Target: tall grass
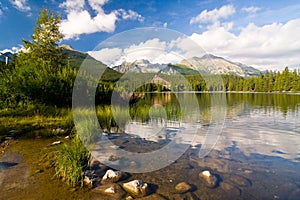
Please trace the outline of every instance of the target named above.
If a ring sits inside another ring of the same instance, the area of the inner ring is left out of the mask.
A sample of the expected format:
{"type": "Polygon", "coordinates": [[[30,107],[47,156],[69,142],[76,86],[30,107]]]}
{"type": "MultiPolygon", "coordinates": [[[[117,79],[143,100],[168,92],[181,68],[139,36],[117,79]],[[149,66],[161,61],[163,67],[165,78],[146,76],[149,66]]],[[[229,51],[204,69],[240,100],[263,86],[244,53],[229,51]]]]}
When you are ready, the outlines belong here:
{"type": "Polygon", "coordinates": [[[0,110],[0,135],[6,135],[17,136],[22,134],[26,134],[32,131],[41,130],[41,136],[55,136],[58,134],[67,134],[71,132],[74,126],[72,115],[70,108],[60,108],[47,106],[43,106],[39,105],[39,106],[30,107],[27,111],[24,111],[17,115],[17,110],[12,111],[6,110],[0,110]],[[51,130],[61,128],[65,130],[64,132],[54,132],[51,130]]]}
{"type": "Polygon", "coordinates": [[[56,170],[56,174],[69,184],[71,186],[75,186],[79,184],[83,187],[84,181],[84,171],[87,166],[90,154],[89,153],[78,137],[79,136],[75,136],[74,140],[73,138],[69,143],[64,143],[58,150],[58,155],[57,157],[55,166],[56,170]]]}

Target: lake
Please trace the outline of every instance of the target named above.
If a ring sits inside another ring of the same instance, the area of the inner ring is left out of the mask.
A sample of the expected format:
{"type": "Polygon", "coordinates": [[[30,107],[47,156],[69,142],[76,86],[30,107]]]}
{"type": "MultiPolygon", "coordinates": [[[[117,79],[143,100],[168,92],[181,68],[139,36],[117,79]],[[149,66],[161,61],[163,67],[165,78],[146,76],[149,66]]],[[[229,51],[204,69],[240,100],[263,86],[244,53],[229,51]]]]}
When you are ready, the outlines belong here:
{"type": "MultiPolygon", "coordinates": [[[[130,172],[129,177],[119,183],[139,179],[150,184],[154,192],[167,199],[295,199],[299,199],[300,193],[300,94],[229,93],[145,93],[136,94],[133,99],[128,95],[122,95],[114,100],[112,107],[101,105],[96,107],[96,111],[99,122],[104,132],[94,138],[92,145],[88,146],[95,156],[102,162],[113,168],[130,172]],[[208,169],[218,180],[214,188],[208,187],[205,181],[199,177],[199,173],[208,169]],[[188,183],[191,187],[189,192],[180,195],[175,190],[175,186],[182,181],[188,183]]],[[[53,170],[48,171],[31,176],[28,167],[22,157],[13,158],[7,154],[0,161],[0,178],[4,181],[0,190],[9,198],[13,199],[26,198],[35,198],[52,199],[57,197],[65,199],[112,199],[103,195],[94,193],[86,189],[71,192],[65,183],[57,179],[53,179],[53,170]],[[8,166],[10,160],[22,163],[15,166],[8,166]],[[17,174],[13,176],[18,170],[27,172],[21,177],[17,174]],[[26,184],[23,189],[24,180],[26,184]]],[[[50,145],[55,139],[32,138],[26,139],[19,138],[12,148],[29,158],[35,163],[48,149],[44,147],[50,145]]],[[[164,199],[157,196],[149,196],[148,199],[164,199]]]]}
{"type": "Polygon", "coordinates": [[[168,198],[173,198],[172,188],[178,183],[184,181],[194,186],[191,194],[194,198],[207,199],[299,199],[300,195],[300,106],[300,94],[230,93],[215,94],[203,93],[193,94],[189,93],[146,93],[138,97],[129,108],[130,119],[120,119],[125,108],[121,101],[112,108],[115,112],[115,124],[120,125],[115,133],[109,136],[109,145],[116,149],[126,150],[119,154],[108,148],[94,148],[94,154],[103,162],[117,169],[132,172],[132,178],[138,178],[157,186],[156,192],[168,198]],[[219,183],[214,189],[207,188],[199,177],[199,173],[204,170],[209,170],[218,177],[219,183]],[[114,153],[121,159],[113,162],[107,158],[114,153]],[[143,159],[138,156],[127,156],[127,152],[139,153],[143,159]]]}

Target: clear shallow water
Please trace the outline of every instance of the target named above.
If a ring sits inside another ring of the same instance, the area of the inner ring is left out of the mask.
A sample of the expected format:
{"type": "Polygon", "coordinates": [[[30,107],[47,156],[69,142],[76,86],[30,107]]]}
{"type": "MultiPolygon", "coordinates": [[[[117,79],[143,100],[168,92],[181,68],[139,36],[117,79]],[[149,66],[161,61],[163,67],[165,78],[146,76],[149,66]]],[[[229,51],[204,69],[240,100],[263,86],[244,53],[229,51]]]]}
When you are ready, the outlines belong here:
{"type": "MultiPolygon", "coordinates": [[[[166,183],[164,179],[176,182],[184,181],[194,185],[196,189],[192,193],[199,198],[210,199],[300,199],[300,99],[300,95],[278,94],[227,94],[226,116],[222,132],[213,148],[208,155],[203,158],[197,157],[203,143],[205,134],[209,127],[214,126],[209,120],[212,115],[210,111],[212,106],[209,99],[209,94],[199,94],[198,99],[201,108],[205,108],[201,113],[202,120],[196,123],[165,121],[161,122],[159,127],[166,127],[154,133],[149,122],[141,122],[137,119],[126,125],[125,132],[131,136],[117,135],[110,139],[116,144],[129,151],[141,152],[157,150],[175,138],[178,130],[188,128],[198,128],[198,136],[195,141],[192,134],[186,134],[178,140],[178,144],[193,144],[181,158],[169,166],[155,172],[151,172],[140,175],[134,175],[132,177],[143,178],[159,186],[157,192],[167,197],[172,198],[170,191],[174,184],[166,183]],[[205,188],[197,175],[204,169],[209,169],[219,177],[220,183],[218,187],[213,189],[205,188]],[[239,176],[246,180],[249,184],[236,181],[235,176],[239,176]],[[149,177],[160,176],[159,179],[149,177]],[[132,138],[137,138],[132,142],[132,138]]],[[[160,105],[173,104],[169,97],[165,102],[160,95],[160,105]]]]}

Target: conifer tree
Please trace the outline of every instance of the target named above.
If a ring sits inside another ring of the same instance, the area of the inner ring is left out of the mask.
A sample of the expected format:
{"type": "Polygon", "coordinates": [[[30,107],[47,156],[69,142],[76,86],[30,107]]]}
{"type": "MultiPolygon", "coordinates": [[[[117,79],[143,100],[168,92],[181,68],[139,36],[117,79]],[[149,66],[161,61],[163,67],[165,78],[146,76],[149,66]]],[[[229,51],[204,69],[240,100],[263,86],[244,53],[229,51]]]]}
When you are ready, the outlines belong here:
{"type": "Polygon", "coordinates": [[[41,67],[49,67],[54,70],[57,70],[59,66],[63,64],[63,55],[61,52],[60,48],[58,48],[58,44],[63,37],[63,34],[59,31],[60,16],[48,11],[46,8],[40,11],[39,19],[37,19],[35,29],[34,27],[34,32],[31,36],[32,41],[23,40],[25,50],[27,51],[21,53],[20,57],[22,61],[26,61],[32,63],[37,63],[41,67]]]}

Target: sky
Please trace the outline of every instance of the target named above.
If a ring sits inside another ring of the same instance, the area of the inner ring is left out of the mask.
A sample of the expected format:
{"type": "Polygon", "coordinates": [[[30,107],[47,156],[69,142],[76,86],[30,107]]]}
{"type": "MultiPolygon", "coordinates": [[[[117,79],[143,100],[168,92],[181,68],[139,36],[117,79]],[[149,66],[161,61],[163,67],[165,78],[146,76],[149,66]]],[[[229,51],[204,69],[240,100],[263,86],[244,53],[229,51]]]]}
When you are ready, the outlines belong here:
{"type": "MultiPolygon", "coordinates": [[[[286,66],[293,68],[300,68],[300,2],[296,0],[263,0],[253,0],[249,1],[243,0],[229,0],[225,1],[211,0],[186,1],[180,0],[131,0],[127,1],[121,0],[0,0],[0,52],[11,51],[16,52],[22,48],[22,39],[30,40],[39,12],[42,8],[47,8],[61,16],[60,29],[65,37],[60,43],[71,45],[74,49],[96,55],[105,55],[107,59],[115,61],[118,56],[123,55],[132,47],[144,47],[148,45],[157,46],[161,48],[168,48],[175,42],[178,46],[182,40],[174,38],[167,43],[159,38],[148,38],[148,41],[140,41],[131,46],[122,48],[116,47],[101,49],[96,48],[98,44],[116,35],[132,29],[147,27],[153,27],[177,31],[181,33],[199,45],[205,52],[226,58],[232,61],[239,62],[255,67],[261,70],[281,70],[286,66]]],[[[166,54],[152,60],[158,62],[171,61],[170,55],[166,54]]],[[[201,56],[195,54],[183,55],[186,56],[201,56]]]]}

